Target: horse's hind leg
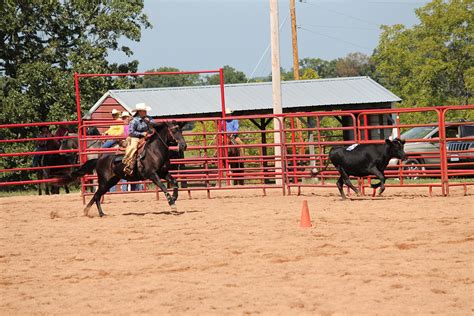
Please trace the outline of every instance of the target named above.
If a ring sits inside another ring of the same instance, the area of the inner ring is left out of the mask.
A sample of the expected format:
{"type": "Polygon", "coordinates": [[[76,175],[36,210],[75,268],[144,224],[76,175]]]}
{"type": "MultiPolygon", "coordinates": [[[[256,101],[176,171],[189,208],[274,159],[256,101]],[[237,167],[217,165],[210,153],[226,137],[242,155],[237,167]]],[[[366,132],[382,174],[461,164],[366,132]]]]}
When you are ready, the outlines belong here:
{"type": "Polygon", "coordinates": [[[66,194],[69,194],[70,192],[68,186],[69,185],[64,185],[64,187],[66,194]]]}
{"type": "Polygon", "coordinates": [[[98,210],[99,214],[102,218],[105,214],[102,210],[101,205],[101,199],[104,194],[109,191],[109,189],[117,184],[120,180],[120,178],[114,176],[110,179],[103,185],[101,185],[99,180],[99,187],[97,191],[94,195],[96,197],[95,200],[98,210]]]}
{"type": "Polygon", "coordinates": [[[105,183],[105,184],[100,181],[99,182],[99,187],[90,201],[87,205],[84,210],[84,215],[88,216],[88,212],[93,203],[95,202],[98,209],[99,215],[102,218],[105,214],[102,209],[101,204],[101,199],[104,194],[113,186],[117,184],[120,179],[118,177],[114,177],[110,179],[105,183]]]}
{"type": "Polygon", "coordinates": [[[95,195],[94,195],[86,206],[83,211],[85,216],[88,216],[88,213],[90,208],[95,201],[95,195]]]}

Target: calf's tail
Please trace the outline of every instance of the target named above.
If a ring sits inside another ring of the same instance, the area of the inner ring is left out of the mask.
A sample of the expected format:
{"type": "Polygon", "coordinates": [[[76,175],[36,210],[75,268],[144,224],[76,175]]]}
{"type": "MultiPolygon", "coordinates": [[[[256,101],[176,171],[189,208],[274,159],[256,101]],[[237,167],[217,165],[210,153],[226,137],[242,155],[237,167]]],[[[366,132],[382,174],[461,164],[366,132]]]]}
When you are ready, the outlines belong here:
{"type": "Polygon", "coordinates": [[[328,169],[330,162],[329,157],[326,161],[326,163],[323,169],[321,170],[319,170],[315,171],[315,168],[312,168],[310,172],[311,177],[315,177],[321,173],[322,172],[326,171],[328,169]]]}
{"type": "Polygon", "coordinates": [[[60,185],[65,185],[75,181],[76,179],[85,175],[85,174],[92,173],[95,168],[97,164],[98,159],[93,159],[86,161],[78,170],[74,171],[70,174],[62,177],[60,181],[59,182],[60,185]]]}

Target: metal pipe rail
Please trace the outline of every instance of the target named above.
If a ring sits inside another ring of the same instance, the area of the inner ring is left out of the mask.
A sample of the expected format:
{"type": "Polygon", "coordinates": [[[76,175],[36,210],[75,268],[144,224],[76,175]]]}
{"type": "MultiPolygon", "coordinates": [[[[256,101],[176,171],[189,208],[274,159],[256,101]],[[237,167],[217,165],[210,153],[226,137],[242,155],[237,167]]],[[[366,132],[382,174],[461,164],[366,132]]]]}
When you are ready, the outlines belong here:
{"type": "MultiPolygon", "coordinates": [[[[40,155],[76,154],[80,153],[78,149],[62,150],[56,150],[29,151],[15,152],[0,152],[0,158],[3,159],[18,157],[24,157],[40,155]]],[[[0,125],[0,129],[28,129],[34,127],[49,126],[53,125],[62,126],[72,126],[77,127],[78,121],[54,121],[50,122],[36,122],[24,123],[4,124],[0,125]]],[[[80,166],[80,164],[66,163],[61,165],[44,166],[16,167],[0,169],[0,174],[3,174],[19,172],[37,172],[41,170],[49,170],[68,169],[80,166]]],[[[73,139],[79,137],[76,135],[65,135],[63,136],[39,137],[13,138],[14,139],[0,139],[0,144],[11,145],[18,143],[38,142],[39,141],[73,139]]],[[[47,178],[49,179],[35,180],[1,181],[0,186],[4,187],[8,186],[37,184],[48,183],[57,183],[59,179],[57,178],[47,178]]]]}

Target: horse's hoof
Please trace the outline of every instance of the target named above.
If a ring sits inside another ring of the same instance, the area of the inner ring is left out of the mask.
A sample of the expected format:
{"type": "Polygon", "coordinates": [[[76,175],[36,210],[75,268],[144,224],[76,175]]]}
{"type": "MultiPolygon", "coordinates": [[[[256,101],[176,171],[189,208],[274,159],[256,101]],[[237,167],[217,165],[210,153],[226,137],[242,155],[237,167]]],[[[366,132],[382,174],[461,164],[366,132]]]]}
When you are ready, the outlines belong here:
{"type": "Polygon", "coordinates": [[[177,207],[176,204],[171,204],[173,205],[170,205],[172,211],[177,211],[177,207]]]}
{"type": "Polygon", "coordinates": [[[89,208],[85,208],[83,211],[84,216],[88,216],[89,210],[89,208]]]}

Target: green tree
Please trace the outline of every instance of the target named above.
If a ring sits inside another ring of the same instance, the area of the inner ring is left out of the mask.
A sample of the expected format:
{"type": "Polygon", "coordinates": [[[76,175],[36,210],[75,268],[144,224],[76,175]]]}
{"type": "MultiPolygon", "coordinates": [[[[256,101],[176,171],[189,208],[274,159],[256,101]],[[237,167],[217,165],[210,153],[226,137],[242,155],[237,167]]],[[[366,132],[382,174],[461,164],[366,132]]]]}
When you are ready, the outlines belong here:
{"type": "MultiPolygon", "coordinates": [[[[199,74],[181,74],[177,75],[162,75],[144,76],[141,80],[137,87],[144,88],[167,87],[173,87],[190,86],[199,85],[203,84],[203,81],[199,75],[199,74]]],[[[146,70],[148,72],[176,72],[181,71],[177,68],[169,67],[161,67],[157,69],[146,70]]]]}
{"type": "Polygon", "coordinates": [[[474,17],[473,0],[453,0],[447,1],[435,0],[415,11],[421,23],[407,29],[404,25],[384,26],[380,41],[373,58],[380,81],[388,88],[404,99],[403,106],[425,106],[472,103],[474,80],[474,43],[473,39],[474,31],[473,25],[474,17]]]}
{"type": "MultiPolygon", "coordinates": [[[[19,122],[74,117],[74,101],[73,72],[95,72],[136,71],[138,61],[120,65],[108,63],[107,57],[110,50],[121,50],[129,57],[133,53],[127,46],[119,45],[118,40],[122,37],[137,41],[140,39],[141,27],[150,27],[147,17],[142,13],[143,1],[139,0],[63,1],[57,0],[45,1],[36,0],[32,1],[5,1],[0,10],[2,17],[0,21],[0,67],[5,69],[5,82],[3,86],[1,122],[19,122]]],[[[113,85],[122,86],[130,86],[130,79],[94,78],[81,81],[81,93],[86,106],[92,105],[100,94],[113,85]]]]}
{"type": "Polygon", "coordinates": [[[359,52],[349,53],[346,57],[337,59],[335,63],[335,73],[337,77],[342,77],[365,76],[372,76],[375,69],[374,65],[370,57],[364,54],[359,52]]]}
{"type": "MultiPolygon", "coordinates": [[[[98,0],[94,1],[78,0],[52,0],[46,1],[36,0],[3,1],[0,7],[0,39],[0,68],[5,70],[1,82],[2,94],[0,94],[0,124],[71,119],[76,119],[75,94],[73,76],[74,72],[85,73],[116,72],[136,71],[138,64],[136,60],[120,65],[107,62],[108,53],[113,50],[123,51],[129,57],[133,54],[129,47],[119,44],[119,38],[125,38],[135,41],[140,39],[142,27],[150,27],[147,17],[143,12],[143,0],[98,0]]],[[[93,105],[104,92],[111,88],[125,88],[134,86],[134,80],[123,78],[118,79],[101,77],[81,80],[81,96],[84,110],[93,105]]],[[[36,135],[38,131],[34,128],[0,129],[0,138],[5,139],[30,137],[36,135]]],[[[21,167],[30,163],[31,157],[24,157],[1,159],[1,168],[21,167]]],[[[5,152],[34,150],[35,143],[10,144],[2,147],[5,152]]],[[[22,179],[30,177],[30,174],[2,173],[2,179],[22,179]]]]}
{"type": "Polygon", "coordinates": [[[307,68],[302,71],[302,74],[300,78],[303,80],[312,79],[318,79],[320,78],[316,70],[312,68],[307,68]]]}
{"type": "MultiPolygon", "coordinates": [[[[227,65],[223,67],[224,79],[224,83],[226,84],[243,83],[247,82],[247,78],[245,74],[243,72],[239,71],[228,65],[227,65]]],[[[214,74],[216,75],[207,76],[204,82],[208,85],[216,85],[220,84],[220,79],[219,74],[214,74]]]]}
{"type": "Polygon", "coordinates": [[[305,58],[300,60],[299,65],[300,63],[300,71],[304,72],[304,70],[309,68],[314,69],[321,78],[331,78],[336,77],[336,60],[327,61],[319,58],[305,58]]]}

